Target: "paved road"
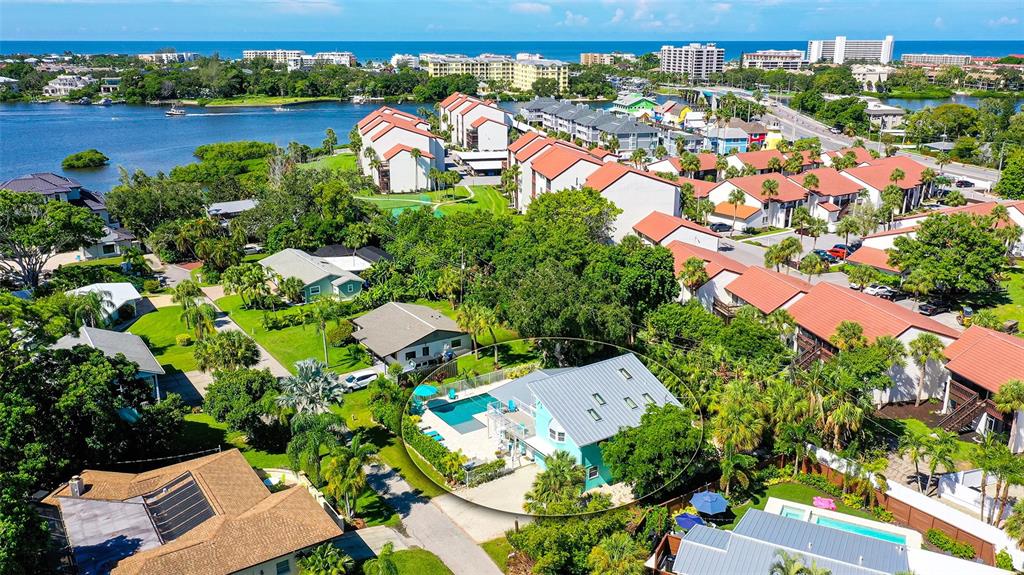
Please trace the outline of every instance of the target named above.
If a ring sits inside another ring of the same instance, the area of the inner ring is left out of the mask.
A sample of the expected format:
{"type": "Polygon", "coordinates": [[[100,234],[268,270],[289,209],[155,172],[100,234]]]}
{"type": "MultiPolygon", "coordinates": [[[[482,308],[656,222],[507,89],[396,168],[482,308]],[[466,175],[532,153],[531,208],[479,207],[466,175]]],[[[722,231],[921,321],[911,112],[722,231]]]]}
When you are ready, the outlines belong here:
{"type": "Polygon", "coordinates": [[[384,466],[368,469],[368,482],[400,515],[408,538],[415,544],[435,554],[457,575],[503,575],[486,553],[475,543],[473,539],[436,506],[426,499],[416,494],[413,490],[397,472],[384,466]]]}

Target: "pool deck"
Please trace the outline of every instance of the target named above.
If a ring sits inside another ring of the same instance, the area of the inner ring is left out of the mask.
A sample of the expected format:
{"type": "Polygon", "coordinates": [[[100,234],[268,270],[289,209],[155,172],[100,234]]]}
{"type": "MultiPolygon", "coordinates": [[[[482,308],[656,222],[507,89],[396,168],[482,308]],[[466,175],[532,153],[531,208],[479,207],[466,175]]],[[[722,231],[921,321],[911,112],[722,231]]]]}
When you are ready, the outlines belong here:
{"type": "Polygon", "coordinates": [[[771,514],[782,515],[783,507],[799,510],[803,512],[802,518],[793,518],[808,522],[814,517],[827,518],[891,534],[904,536],[906,548],[918,549],[922,548],[922,536],[919,532],[890,524],[866,519],[838,512],[773,497],[770,497],[766,503],[764,511],[771,514]]]}
{"type": "MultiPolygon", "coordinates": [[[[469,459],[476,459],[482,462],[487,462],[495,459],[495,451],[499,448],[498,439],[494,437],[489,437],[488,420],[484,412],[474,414],[472,418],[482,424],[484,428],[465,433],[460,432],[448,424],[428,407],[422,414],[421,427],[427,426],[436,431],[444,438],[443,444],[451,451],[461,450],[469,459]]],[[[507,382],[508,379],[460,392],[455,402],[485,394],[490,390],[507,382]]],[[[446,396],[440,399],[448,402],[446,396]]],[[[439,399],[431,399],[431,403],[439,399]]]]}

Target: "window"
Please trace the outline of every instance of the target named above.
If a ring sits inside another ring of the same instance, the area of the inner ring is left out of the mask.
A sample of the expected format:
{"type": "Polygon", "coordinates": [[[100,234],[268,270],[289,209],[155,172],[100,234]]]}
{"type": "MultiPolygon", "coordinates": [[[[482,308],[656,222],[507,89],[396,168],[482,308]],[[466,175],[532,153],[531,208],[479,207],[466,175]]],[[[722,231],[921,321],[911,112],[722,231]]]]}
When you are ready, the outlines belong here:
{"type": "Polygon", "coordinates": [[[116,244],[104,244],[102,247],[102,254],[109,255],[115,253],[116,249],[116,244]]]}
{"type": "Polygon", "coordinates": [[[428,346],[424,346],[421,351],[421,355],[425,357],[426,356],[430,355],[430,349],[428,346]]]}
{"type": "Polygon", "coordinates": [[[319,295],[320,293],[320,286],[310,286],[309,291],[310,295],[319,295]]]}
{"type": "Polygon", "coordinates": [[[404,358],[407,360],[415,359],[416,355],[415,349],[410,351],[406,352],[404,358]]]}
{"type": "Polygon", "coordinates": [[[588,409],[587,412],[594,421],[601,421],[601,416],[593,409],[588,409]]]}
{"type": "Polygon", "coordinates": [[[635,401],[631,398],[627,396],[628,397],[624,397],[624,401],[629,408],[631,409],[635,409],[638,407],[635,401]]]}
{"type": "Polygon", "coordinates": [[[565,431],[557,431],[553,428],[549,428],[549,437],[553,440],[559,442],[564,442],[565,438],[565,431]]]}
{"type": "Polygon", "coordinates": [[[628,380],[632,379],[632,375],[624,368],[619,368],[619,370],[618,370],[620,374],[624,379],[628,380]]]}
{"type": "Polygon", "coordinates": [[[650,404],[656,403],[651,395],[647,393],[643,393],[642,396],[645,401],[650,404]]]}
{"type": "Polygon", "coordinates": [[[287,560],[276,562],[276,575],[288,575],[291,573],[290,562],[287,560]]]}
{"type": "Polygon", "coordinates": [[[600,394],[596,393],[592,394],[593,399],[597,402],[598,405],[604,405],[607,403],[606,402],[600,394]]]}
{"type": "Polygon", "coordinates": [[[591,480],[599,478],[599,470],[597,466],[591,466],[587,468],[587,478],[591,480]]]}
{"type": "Polygon", "coordinates": [[[450,346],[453,348],[457,348],[462,346],[461,339],[457,338],[452,340],[451,339],[450,346]]]}
{"type": "Polygon", "coordinates": [[[354,284],[350,283],[344,285],[344,291],[347,293],[351,293],[353,292],[355,288],[354,284]]]}

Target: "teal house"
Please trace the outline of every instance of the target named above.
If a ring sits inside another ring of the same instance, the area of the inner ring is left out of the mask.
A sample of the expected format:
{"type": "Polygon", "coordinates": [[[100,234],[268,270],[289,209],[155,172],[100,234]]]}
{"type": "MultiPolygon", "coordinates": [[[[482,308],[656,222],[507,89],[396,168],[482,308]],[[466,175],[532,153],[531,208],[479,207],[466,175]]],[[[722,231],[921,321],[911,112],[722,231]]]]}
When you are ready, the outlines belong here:
{"type": "Polygon", "coordinates": [[[611,111],[615,113],[626,114],[634,116],[639,116],[646,115],[653,117],[657,102],[652,98],[636,93],[622,95],[612,103],[611,111]]]}
{"type": "Polygon", "coordinates": [[[585,489],[589,490],[613,482],[612,475],[602,459],[600,444],[618,433],[621,429],[637,426],[648,405],[681,404],[634,354],[629,353],[581,367],[538,370],[487,392],[501,405],[501,411],[532,415],[532,426],[523,426],[524,433],[516,434],[520,444],[513,448],[530,455],[542,471],[546,468],[545,459],[557,451],[567,451],[586,471],[585,489]]]}
{"type": "Polygon", "coordinates": [[[260,260],[260,264],[282,279],[293,277],[299,278],[303,283],[303,298],[307,303],[324,294],[333,294],[342,299],[350,299],[361,293],[364,280],[350,271],[343,270],[322,258],[317,257],[297,249],[287,248],[260,260]]]}

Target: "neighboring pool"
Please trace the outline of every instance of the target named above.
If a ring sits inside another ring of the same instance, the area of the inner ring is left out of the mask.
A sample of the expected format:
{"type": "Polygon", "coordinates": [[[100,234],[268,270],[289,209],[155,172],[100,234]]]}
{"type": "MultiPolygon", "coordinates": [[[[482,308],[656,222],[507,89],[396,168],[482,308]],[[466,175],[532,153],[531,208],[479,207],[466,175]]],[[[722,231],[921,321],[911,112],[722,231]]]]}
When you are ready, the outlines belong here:
{"type": "Polygon", "coordinates": [[[805,520],[805,511],[803,510],[787,506],[783,506],[780,512],[780,515],[787,518],[801,520],[801,521],[805,520]]]}
{"type": "Polygon", "coordinates": [[[487,393],[457,401],[429,407],[430,411],[437,415],[440,419],[460,433],[467,433],[487,427],[475,419],[474,415],[485,412],[488,404],[496,400],[487,393]]]}
{"type": "Polygon", "coordinates": [[[906,537],[901,535],[881,530],[870,527],[821,516],[817,516],[812,519],[816,524],[864,536],[870,537],[884,541],[901,545],[906,545],[906,537]]]}

